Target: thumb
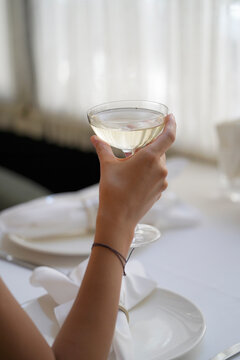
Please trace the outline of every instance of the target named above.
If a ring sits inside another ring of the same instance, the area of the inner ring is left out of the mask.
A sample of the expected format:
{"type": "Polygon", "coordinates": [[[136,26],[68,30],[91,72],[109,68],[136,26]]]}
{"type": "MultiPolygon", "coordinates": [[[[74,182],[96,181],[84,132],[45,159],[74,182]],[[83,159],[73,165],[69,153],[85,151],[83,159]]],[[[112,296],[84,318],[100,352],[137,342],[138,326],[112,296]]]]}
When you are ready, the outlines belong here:
{"type": "Polygon", "coordinates": [[[115,155],[114,155],[112,150],[110,146],[105,142],[95,135],[93,135],[90,139],[92,143],[96,150],[100,163],[103,161],[116,159],[115,158],[115,155]]]}

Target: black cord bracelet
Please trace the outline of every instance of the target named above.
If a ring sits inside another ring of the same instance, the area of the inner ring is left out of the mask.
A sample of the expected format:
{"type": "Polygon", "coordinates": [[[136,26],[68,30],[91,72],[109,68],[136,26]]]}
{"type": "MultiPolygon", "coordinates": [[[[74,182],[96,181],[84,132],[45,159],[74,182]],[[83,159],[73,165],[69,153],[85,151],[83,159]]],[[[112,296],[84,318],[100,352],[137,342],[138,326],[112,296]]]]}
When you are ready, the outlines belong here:
{"type": "Polygon", "coordinates": [[[106,248],[115,254],[118,258],[121,263],[121,264],[123,268],[123,275],[126,276],[125,267],[126,264],[129,258],[129,256],[127,260],[120,252],[119,252],[110,246],[105,244],[99,243],[95,243],[97,242],[93,243],[92,248],[98,246],[106,248]]]}

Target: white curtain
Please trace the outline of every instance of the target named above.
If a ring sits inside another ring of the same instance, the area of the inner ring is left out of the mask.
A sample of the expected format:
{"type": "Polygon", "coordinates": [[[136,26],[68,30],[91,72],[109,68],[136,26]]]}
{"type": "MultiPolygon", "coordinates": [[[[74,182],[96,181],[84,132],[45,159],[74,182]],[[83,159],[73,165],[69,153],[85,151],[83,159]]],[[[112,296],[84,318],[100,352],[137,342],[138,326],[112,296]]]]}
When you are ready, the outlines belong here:
{"type": "Polygon", "coordinates": [[[40,133],[54,140],[76,145],[85,148],[89,146],[89,127],[85,113],[89,107],[106,101],[126,99],[144,99],[166,103],[177,118],[178,134],[175,149],[200,156],[214,158],[217,148],[215,124],[223,120],[230,120],[240,116],[240,0],[50,0],[30,0],[31,48],[33,52],[34,86],[36,103],[40,109],[52,114],[61,113],[61,117],[52,115],[51,120],[45,121],[40,133]]]}
{"type": "Polygon", "coordinates": [[[9,28],[9,20],[8,15],[7,0],[0,0],[0,63],[1,67],[0,74],[0,98],[3,102],[3,100],[8,100],[6,101],[12,100],[15,96],[15,84],[14,75],[13,62],[11,50],[9,44],[11,39],[10,38],[8,30],[9,28]]]}

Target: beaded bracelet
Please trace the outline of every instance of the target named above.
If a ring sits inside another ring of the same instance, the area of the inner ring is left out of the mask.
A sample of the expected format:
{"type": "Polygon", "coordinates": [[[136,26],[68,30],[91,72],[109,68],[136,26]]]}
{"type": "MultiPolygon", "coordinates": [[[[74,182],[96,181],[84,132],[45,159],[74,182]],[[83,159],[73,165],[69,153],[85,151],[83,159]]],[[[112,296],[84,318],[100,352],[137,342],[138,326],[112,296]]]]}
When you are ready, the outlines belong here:
{"type": "Polygon", "coordinates": [[[95,243],[97,242],[93,243],[92,248],[98,246],[103,247],[108,249],[116,255],[121,263],[121,264],[123,268],[123,275],[126,276],[125,267],[126,264],[129,258],[129,256],[127,260],[120,252],[119,252],[113,248],[108,245],[100,243],[95,243]]]}

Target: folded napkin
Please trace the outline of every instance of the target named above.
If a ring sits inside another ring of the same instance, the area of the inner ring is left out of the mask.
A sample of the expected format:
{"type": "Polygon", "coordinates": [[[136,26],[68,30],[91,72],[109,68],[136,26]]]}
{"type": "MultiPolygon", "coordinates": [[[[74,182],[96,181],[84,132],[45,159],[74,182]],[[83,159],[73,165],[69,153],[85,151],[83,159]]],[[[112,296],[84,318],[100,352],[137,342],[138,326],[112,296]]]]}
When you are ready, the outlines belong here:
{"type": "Polygon", "coordinates": [[[176,228],[188,227],[197,225],[201,220],[201,214],[199,210],[192,206],[183,202],[183,201],[176,196],[176,194],[168,190],[163,192],[161,197],[146,214],[141,220],[140,223],[143,223],[155,226],[161,230],[176,228]]]}
{"type": "Polygon", "coordinates": [[[3,211],[0,216],[0,222],[1,228],[4,233],[12,233],[23,237],[27,239],[32,240],[47,237],[52,237],[68,235],[81,235],[95,229],[95,224],[98,207],[98,190],[93,195],[81,196],[81,192],[69,193],[58,195],[49,196],[30,201],[26,203],[18,205],[3,211]]]}
{"type": "MultiPolygon", "coordinates": [[[[78,265],[72,272],[69,277],[61,273],[54,269],[46,267],[40,267],[34,270],[30,279],[31,284],[35,286],[39,286],[43,287],[58,305],[56,306],[54,310],[57,321],[60,327],[61,327],[72,306],[72,305],[82,281],[87,265],[88,259],[78,265]]],[[[140,262],[134,260],[130,260],[127,266],[127,276],[123,278],[120,296],[120,300],[119,304],[129,311],[141,301],[153,292],[153,290],[157,287],[157,283],[149,278],[146,274],[144,269],[140,262]]],[[[129,325],[127,318],[124,312],[120,311],[118,313],[113,340],[108,360],[134,360],[134,355],[133,342],[129,325]]],[[[131,315],[130,317],[130,324],[131,322],[131,315]]]]}

